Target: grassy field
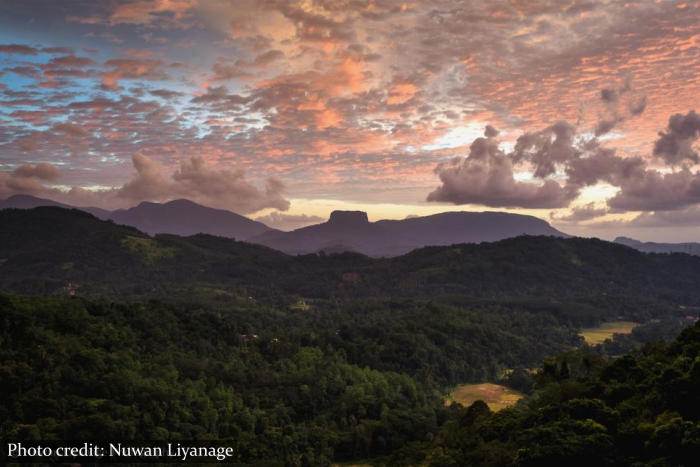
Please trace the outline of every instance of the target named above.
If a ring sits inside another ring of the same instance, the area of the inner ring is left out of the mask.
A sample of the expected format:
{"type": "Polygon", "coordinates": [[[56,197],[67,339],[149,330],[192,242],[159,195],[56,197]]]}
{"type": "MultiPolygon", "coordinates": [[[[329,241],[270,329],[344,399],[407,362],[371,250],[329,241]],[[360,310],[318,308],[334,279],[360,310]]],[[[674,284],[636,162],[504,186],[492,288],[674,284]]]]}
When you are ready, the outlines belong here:
{"type": "Polygon", "coordinates": [[[581,335],[589,345],[596,345],[602,343],[608,338],[612,338],[613,334],[628,334],[632,332],[632,329],[638,325],[638,323],[626,321],[613,322],[603,323],[597,327],[593,328],[585,328],[581,330],[581,335]]]}
{"type": "Polygon", "coordinates": [[[478,400],[483,400],[489,407],[494,412],[513,405],[525,395],[507,387],[491,383],[480,383],[478,384],[468,384],[460,386],[447,396],[446,404],[450,404],[454,401],[466,407],[478,400]]]}

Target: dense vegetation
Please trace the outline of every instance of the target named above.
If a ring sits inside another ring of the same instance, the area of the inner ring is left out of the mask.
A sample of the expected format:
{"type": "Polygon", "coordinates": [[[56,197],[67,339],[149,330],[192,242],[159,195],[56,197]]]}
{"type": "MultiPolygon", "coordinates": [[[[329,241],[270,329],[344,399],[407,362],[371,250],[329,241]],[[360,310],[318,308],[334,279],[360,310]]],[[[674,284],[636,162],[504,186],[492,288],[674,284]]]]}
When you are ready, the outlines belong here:
{"type": "Polygon", "coordinates": [[[57,294],[69,283],[74,284],[82,296],[124,300],[174,296],[184,298],[205,287],[219,290],[218,297],[223,300],[228,296],[249,296],[268,301],[291,295],[309,298],[424,297],[449,295],[499,299],[513,297],[573,301],[592,304],[597,308],[612,308],[649,317],[662,307],[700,306],[700,258],[682,254],[645,254],[624,246],[593,239],[524,236],[492,243],[423,248],[397,258],[373,259],[358,254],[308,255],[293,257],[265,247],[207,235],[184,237],[161,235],[151,238],[135,229],[99,220],[81,211],[44,207],[31,210],[0,210],[0,288],[25,293],[57,294]]]}
{"type": "Polygon", "coordinates": [[[610,465],[642,466],[659,465],[696,465],[700,452],[700,324],[684,330],[676,341],[668,345],[648,345],[639,352],[610,361],[583,351],[571,351],[547,360],[537,375],[537,393],[528,403],[492,414],[481,400],[466,409],[455,408],[457,415],[446,424],[433,442],[410,445],[383,462],[387,465],[401,465],[454,466],[459,465],[500,466],[518,465],[522,466],[567,465],[573,466],[610,465]]]}
{"type": "Polygon", "coordinates": [[[646,342],[671,339],[697,314],[700,303],[700,258],[683,255],[650,255],[599,240],[525,236],[490,244],[426,248],[392,259],[373,259],[357,254],[289,256],[264,247],[207,235],[150,237],[134,229],[99,220],[81,211],[41,208],[0,212],[0,439],[142,439],[163,440],[224,439],[238,450],[239,461],[294,465],[326,465],[333,460],[371,459],[384,464],[543,465],[554,462],[651,463],[676,464],[697,447],[697,408],[679,407],[677,398],[696,386],[697,331],[686,331],[676,345],[640,347],[646,342]],[[524,405],[492,415],[479,403],[469,408],[445,407],[442,397],[450,386],[477,381],[498,381],[530,395],[524,405]],[[618,335],[593,349],[586,347],[577,330],[619,318],[644,323],[627,336],[618,335]],[[660,440],[656,431],[672,433],[660,440]],[[544,365],[534,377],[530,369],[544,365]],[[611,360],[628,351],[636,354],[611,360]]]}

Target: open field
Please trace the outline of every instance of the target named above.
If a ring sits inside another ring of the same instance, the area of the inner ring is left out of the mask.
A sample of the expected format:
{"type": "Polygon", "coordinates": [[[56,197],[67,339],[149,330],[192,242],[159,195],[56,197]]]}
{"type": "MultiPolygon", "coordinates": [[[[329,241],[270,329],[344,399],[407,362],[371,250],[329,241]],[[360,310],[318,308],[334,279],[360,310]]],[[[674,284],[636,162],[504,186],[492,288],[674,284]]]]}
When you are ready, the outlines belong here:
{"type": "Polygon", "coordinates": [[[602,343],[608,338],[612,338],[613,334],[627,334],[631,333],[634,327],[638,326],[638,323],[627,321],[618,321],[614,322],[607,322],[593,328],[583,328],[580,333],[588,345],[596,345],[602,343]]]}
{"type": "Polygon", "coordinates": [[[466,407],[478,400],[483,400],[489,407],[494,412],[513,405],[525,395],[507,387],[492,383],[479,383],[477,384],[468,384],[457,387],[447,398],[446,403],[456,402],[466,407]]]}

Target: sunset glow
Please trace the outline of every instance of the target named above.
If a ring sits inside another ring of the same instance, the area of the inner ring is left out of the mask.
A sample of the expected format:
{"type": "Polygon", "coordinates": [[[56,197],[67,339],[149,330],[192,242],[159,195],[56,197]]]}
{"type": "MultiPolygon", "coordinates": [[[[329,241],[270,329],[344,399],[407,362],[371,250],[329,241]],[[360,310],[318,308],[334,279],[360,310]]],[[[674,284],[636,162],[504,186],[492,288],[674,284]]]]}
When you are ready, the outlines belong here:
{"type": "Polygon", "coordinates": [[[334,209],[365,210],[373,220],[458,210],[504,210],[540,216],[567,233],[608,237],[626,234],[645,240],[700,241],[700,177],[696,145],[700,127],[700,4],[689,2],[639,2],[269,1],[174,0],[140,1],[72,1],[0,0],[0,200],[20,192],[76,205],[115,209],[149,201],[183,198],[260,219],[273,227],[290,228],[321,221],[334,209]]]}

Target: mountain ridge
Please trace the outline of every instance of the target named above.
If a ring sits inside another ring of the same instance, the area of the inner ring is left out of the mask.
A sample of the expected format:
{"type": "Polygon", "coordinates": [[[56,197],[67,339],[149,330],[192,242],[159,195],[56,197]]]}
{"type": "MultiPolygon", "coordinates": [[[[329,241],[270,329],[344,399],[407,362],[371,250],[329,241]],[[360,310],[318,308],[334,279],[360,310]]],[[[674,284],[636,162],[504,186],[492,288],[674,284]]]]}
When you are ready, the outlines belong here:
{"type": "Polygon", "coordinates": [[[244,239],[261,234],[272,229],[261,222],[255,221],[231,211],[204,206],[186,199],[177,199],[162,203],[144,201],[133,207],[111,211],[93,207],[81,207],[73,206],[47,199],[26,195],[15,195],[5,200],[0,202],[0,209],[12,208],[23,209],[31,209],[36,207],[47,206],[81,210],[89,213],[102,220],[111,220],[119,224],[132,226],[150,235],[165,233],[187,236],[202,233],[240,239],[244,239]]]}
{"type": "Polygon", "coordinates": [[[447,212],[398,220],[381,220],[371,223],[366,212],[336,210],[331,213],[327,222],[304,227],[288,232],[280,231],[231,211],[207,207],[186,199],[179,199],[161,203],[144,201],[131,208],[109,211],[98,208],[76,207],[27,195],[16,195],[0,203],[0,209],[11,207],[27,209],[42,206],[52,206],[86,211],[103,220],[111,220],[119,224],[132,226],[150,235],[164,233],[185,236],[201,233],[238,239],[267,246],[289,254],[305,254],[323,251],[336,253],[344,251],[355,252],[374,257],[386,257],[397,256],[421,247],[494,241],[521,235],[550,235],[564,237],[568,235],[556,229],[543,220],[532,216],[491,211],[477,212],[447,212]]]}
{"type": "Polygon", "coordinates": [[[469,297],[519,297],[550,301],[576,299],[586,303],[603,301],[619,314],[621,309],[632,307],[640,313],[646,312],[629,298],[671,301],[676,305],[700,305],[700,294],[696,285],[700,278],[700,258],[694,256],[646,254],[625,246],[594,239],[527,235],[491,242],[424,247],[393,258],[372,258],[356,253],[289,255],[261,245],[201,234],[188,237],[165,234],[150,237],[135,228],[100,220],[86,212],[55,207],[41,207],[29,210],[7,209],[0,212],[0,289],[24,293],[54,294],[71,284],[78,284],[79,293],[88,296],[135,298],[146,295],[174,299],[176,294],[187,300],[204,290],[216,290],[218,294],[236,294],[243,297],[276,294],[321,298],[366,296],[433,297],[447,294],[469,297]]]}
{"type": "Polygon", "coordinates": [[[622,244],[646,253],[683,253],[695,256],[700,256],[700,243],[694,242],[669,243],[665,242],[644,242],[624,236],[619,236],[614,239],[614,243],[622,244]]]}
{"type": "Polygon", "coordinates": [[[549,235],[563,237],[569,236],[555,229],[544,220],[531,216],[491,211],[477,212],[464,211],[439,213],[427,216],[413,217],[401,220],[381,220],[374,222],[368,222],[366,213],[359,211],[334,211],[327,222],[305,227],[289,232],[267,232],[259,236],[250,238],[251,242],[262,244],[289,254],[308,254],[332,248],[335,252],[340,244],[350,251],[354,251],[373,257],[387,257],[401,255],[418,248],[429,246],[444,246],[459,243],[479,243],[485,241],[496,241],[521,235],[549,235]]]}

